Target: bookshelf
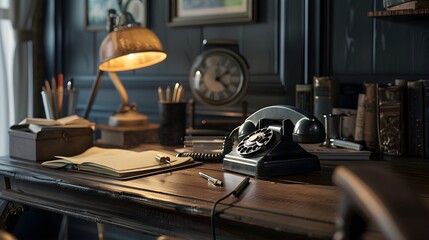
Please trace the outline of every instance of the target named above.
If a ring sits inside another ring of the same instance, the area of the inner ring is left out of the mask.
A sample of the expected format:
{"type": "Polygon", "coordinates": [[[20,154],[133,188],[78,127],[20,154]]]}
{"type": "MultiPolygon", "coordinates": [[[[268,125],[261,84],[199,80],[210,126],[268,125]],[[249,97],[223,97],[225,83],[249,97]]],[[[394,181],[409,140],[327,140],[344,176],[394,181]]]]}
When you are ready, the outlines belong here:
{"type": "Polygon", "coordinates": [[[373,11],[369,11],[367,14],[368,17],[377,18],[399,18],[397,17],[414,19],[423,18],[427,18],[429,15],[429,8],[424,8],[426,9],[405,10],[387,10],[373,11]]]}

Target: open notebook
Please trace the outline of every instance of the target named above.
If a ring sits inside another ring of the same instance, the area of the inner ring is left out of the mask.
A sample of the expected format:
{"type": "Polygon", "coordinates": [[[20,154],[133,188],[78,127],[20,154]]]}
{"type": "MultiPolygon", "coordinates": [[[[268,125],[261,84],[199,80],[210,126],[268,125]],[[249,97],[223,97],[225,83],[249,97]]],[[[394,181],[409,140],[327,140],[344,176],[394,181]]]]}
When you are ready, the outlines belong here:
{"type": "Polygon", "coordinates": [[[42,166],[53,168],[64,168],[92,173],[101,174],[114,178],[125,179],[157,173],[200,164],[189,157],[177,157],[169,153],[152,150],[150,150],[139,152],[121,149],[104,148],[96,147],[92,147],[81,154],[69,157],[57,156],[59,159],[42,162],[42,166]],[[169,159],[169,162],[159,161],[159,156],[169,159]]]}

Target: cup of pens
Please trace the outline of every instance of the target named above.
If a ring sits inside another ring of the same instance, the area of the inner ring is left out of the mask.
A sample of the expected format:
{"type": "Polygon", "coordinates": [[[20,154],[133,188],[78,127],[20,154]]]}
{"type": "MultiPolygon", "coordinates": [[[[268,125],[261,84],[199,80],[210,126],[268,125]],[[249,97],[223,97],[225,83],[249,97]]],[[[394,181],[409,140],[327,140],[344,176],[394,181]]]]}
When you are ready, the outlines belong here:
{"type": "Polygon", "coordinates": [[[75,89],[71,80],[64,87],[63,75],[59,73],[58,79],[52,78],[51,82],[46,80],[41,92],[42,99],[46,117],[46,119],[57,119],[62,117],[71,115],[75,114],[77,95],[77,90],[75,89]]]}
{"type": "Polygon", "coordinates": [[[164,92],[161,88],[158,89],[159,99],[159,112],[160,130],[159,135],[161,145],[167,145],[171,146],[176,145],[182,145],[185,134],[186,128],[186,109],[187,103],[183,100],[184,96],[183,97],[184,91],[182,86],[176,83],[174,88],[171,92],[168,86],[164,92]]]}

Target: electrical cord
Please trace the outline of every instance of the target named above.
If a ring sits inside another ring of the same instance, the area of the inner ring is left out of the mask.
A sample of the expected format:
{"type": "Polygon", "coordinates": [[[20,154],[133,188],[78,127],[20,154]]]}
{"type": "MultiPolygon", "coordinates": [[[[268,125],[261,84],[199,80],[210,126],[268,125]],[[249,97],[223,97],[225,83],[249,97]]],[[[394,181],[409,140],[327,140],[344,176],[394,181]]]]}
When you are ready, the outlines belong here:
{"type": "Polygon", "coordinates": [[[216,207],[219,203],[227,198],[232,195],[237,198],[242,193],[249,183],[250,179],[249,177],[245,177],[235,189],[226,195],[216,201],[213,206],[211,212],[211,224],[213,240],[217,239],[216,238],[215,227],[215,211],[216,207]]]}

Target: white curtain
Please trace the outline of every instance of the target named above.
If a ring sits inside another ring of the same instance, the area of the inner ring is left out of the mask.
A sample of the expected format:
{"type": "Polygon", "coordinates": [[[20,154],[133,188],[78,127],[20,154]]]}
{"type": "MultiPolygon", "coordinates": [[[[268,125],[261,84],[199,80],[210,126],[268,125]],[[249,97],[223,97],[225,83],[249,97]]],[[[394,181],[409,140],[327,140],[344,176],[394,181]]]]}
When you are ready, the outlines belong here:
{"type": "Polygon", "coordinates": [[[31,41],[32,35],[32,17],[38,0],[0,0],[0,96],[0,155],[8,155],[8,130],[10,126],[20,121],[26,117],[31,117],[33,113],[31,103],[33,98],[32,93],[33,84],[32,71],[32,45],[31,41]]]}

